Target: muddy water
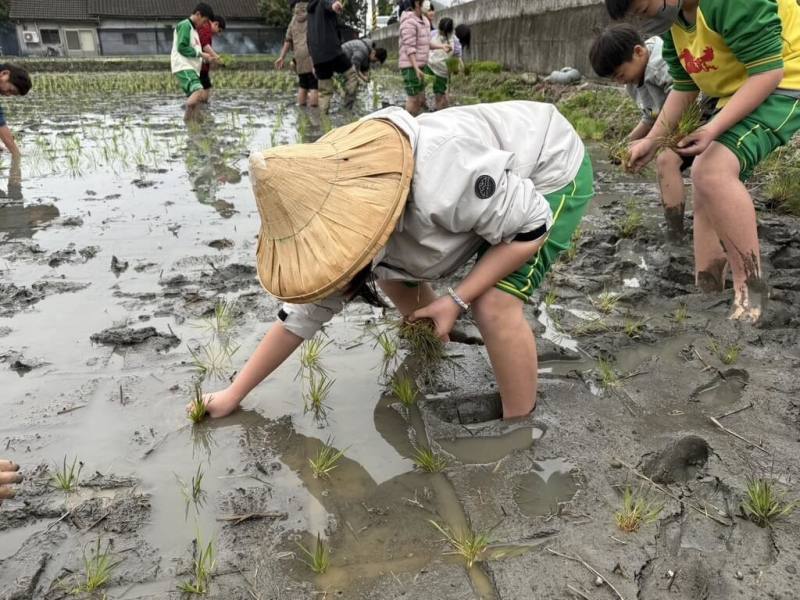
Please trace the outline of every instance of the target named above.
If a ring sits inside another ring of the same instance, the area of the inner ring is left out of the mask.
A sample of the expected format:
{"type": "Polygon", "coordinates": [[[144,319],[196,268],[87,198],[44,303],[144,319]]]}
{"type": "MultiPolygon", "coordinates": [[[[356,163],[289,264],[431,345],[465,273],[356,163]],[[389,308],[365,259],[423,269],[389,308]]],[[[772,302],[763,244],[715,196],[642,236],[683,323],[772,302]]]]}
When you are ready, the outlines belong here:
{"type": "Polygon", "coordinates": [[[516,481],[514,499],[523,514],[530,517],[547,516],[559,513],[559,505],[570,500],[578,490],[577,485],[571,473],[575,465],[560,459],[550,459],[535,462],[531,471],[519,476],[516,481]]]}

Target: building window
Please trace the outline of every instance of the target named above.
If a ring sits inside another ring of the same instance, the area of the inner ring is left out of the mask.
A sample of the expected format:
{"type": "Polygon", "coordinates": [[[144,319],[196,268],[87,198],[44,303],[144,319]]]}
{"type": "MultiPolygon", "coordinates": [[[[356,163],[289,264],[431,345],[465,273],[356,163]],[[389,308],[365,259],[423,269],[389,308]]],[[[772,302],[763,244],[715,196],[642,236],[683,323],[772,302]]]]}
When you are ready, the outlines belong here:
{"type": "Polygon", "coordinates": [[[60,45],[61,41],[59,31],[56,29],[41,29],[40,32],[41,40],[43,44],[54,45],[60,45]]]}
{"type": "Polygon", "coordinates": [[[81,46],[80,39],[78,32],[74,30],[66,30],[65,33],[66,34],[67,48],[70,50],[81,50],[81,46]]]}
{"type": "Polygon", "coordinates": [[[122,35],[123,45],[138,45],[138,37],[136,33],[123,33],[122,35]]]}

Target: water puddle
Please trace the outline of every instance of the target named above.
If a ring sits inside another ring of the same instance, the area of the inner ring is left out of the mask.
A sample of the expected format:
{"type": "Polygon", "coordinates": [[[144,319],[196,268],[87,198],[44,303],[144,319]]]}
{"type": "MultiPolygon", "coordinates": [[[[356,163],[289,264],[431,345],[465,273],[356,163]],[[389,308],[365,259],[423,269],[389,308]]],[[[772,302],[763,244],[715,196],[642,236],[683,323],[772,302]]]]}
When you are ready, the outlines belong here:
{"type": "Polygon", "coordinates": [[[550,459],[535,462],[531,472],[518,476],[515,481],[514,499],[523,514],[530,517],[540,517],[558,513],[560,503],[568,502],[577,493],[577,485],[571,473],[574,465],[560,459],[550,459]]]}
{"type": "Polygon", "coordinates": [[[702,403],[706,405],[723,406],[731,406],[736,404],[741,398],[749,380],[749,375],[746,371],[738,369],[730,369],[721,373],[710,382],[697,388],[690,396],[691,400],[702,403]]]}
{"type": "Polygon", "coordinates": [[[494,463],[515,451],[528,449],[544,435],[544,430],[537,427],[529,426],[518,428],[501,435],[493,436],[485,436],[463,437],[452,440],[438,439],[436,440],[443,450],[465,464],[483,464],[494,463]]]}

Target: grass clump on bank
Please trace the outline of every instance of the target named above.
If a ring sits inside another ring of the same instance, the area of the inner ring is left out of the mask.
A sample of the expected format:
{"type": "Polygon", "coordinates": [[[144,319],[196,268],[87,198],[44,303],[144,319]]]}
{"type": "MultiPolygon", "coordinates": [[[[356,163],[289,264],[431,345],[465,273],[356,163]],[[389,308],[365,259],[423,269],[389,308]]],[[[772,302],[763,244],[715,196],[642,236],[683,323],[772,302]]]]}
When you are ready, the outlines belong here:
{"type": "Polygon", "coordinates": [[[623,500],[621,509],[615,513],[615,521],[619,529],[627,533],[632,533],[638,531],[641,526],[651,523],[656,521],[663,509],[663,504],[657,504],[651,501],[641,490],[634,492],[630,487],[626,487],[623,493],[623,500]]]}
{"type": "Polygon", "coordinates": [[[434,453],[431,449],[417,448],[413,459],[415,466],[424,471],[430,473],[435,473],[443,471],[447,466],[447,460],[439,454],[434,453]]]}
{"type": "Polygon", "coordinates": [[[761,477],[748,479],[747,485],[746,496],[741,506],[745,516],[760,527],[770,526],[775,520],[787,516],[795,510],[800,503],[797,501],[785,503],[783,494],[779,494],[775,489],[773,479],[761,477]]]}
{"type": "Polygon", "coordinates": [[[70,595],[75,595],[92,594],[106,585],[111,578],[114,570],[123,560],[114,560],[111,553],[111,542],[107,544],[105,550],[101,550],[101,543],[99,537],[94,548],[88,555],[84,548],[83,559],[84,569],[83,581],[70,591],[70,595]]]}

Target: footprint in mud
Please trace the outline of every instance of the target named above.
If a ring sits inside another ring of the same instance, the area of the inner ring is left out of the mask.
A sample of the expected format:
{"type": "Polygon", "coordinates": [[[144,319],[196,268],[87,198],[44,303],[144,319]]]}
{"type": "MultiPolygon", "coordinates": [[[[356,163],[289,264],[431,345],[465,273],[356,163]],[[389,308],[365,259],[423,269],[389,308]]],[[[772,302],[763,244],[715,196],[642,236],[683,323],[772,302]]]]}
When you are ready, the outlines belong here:
{"type": "Polygon", "coordinates": [[[749,373],[741,369],[730,369],[718,374],[712,381],[699,387],[691,393],[690,400],[718,406],[733,406],[742,396],[749,381],[749,373]]]}
{"type": "Polygon", "coordinates": [[[649,456],[644,462],[643,472],[657,483],[664,484],[669,484],[689,481],[695,479],[705,466],[712,451],[709,445],[703,438],[692,435],[688,435],[673,441],[659,451],[649,456]]]}
{"type": "Polygon", "coordinates": [[[578,487],[572,472],[575,466],[561,459],[551,459],[534,462],[534,470],[516,477],[514,484],[514,499],[522,513],[529,517],[548,516],[552,514],[558,514],[560,505],[571,500],[577,492],[578,487]]]}

